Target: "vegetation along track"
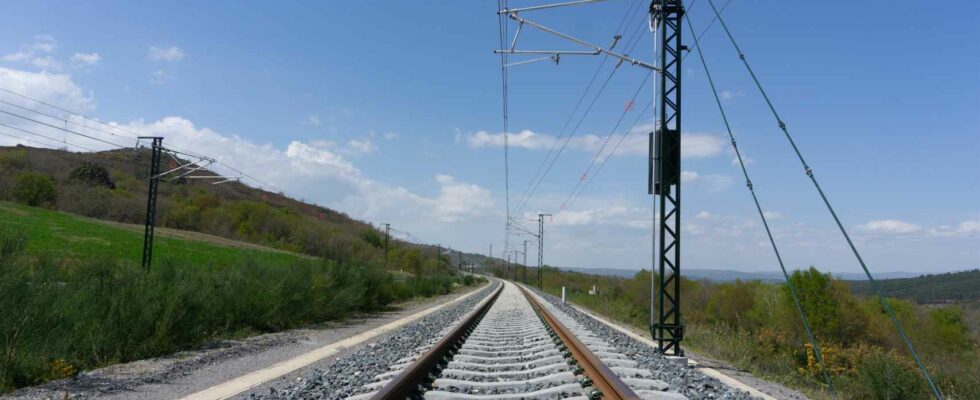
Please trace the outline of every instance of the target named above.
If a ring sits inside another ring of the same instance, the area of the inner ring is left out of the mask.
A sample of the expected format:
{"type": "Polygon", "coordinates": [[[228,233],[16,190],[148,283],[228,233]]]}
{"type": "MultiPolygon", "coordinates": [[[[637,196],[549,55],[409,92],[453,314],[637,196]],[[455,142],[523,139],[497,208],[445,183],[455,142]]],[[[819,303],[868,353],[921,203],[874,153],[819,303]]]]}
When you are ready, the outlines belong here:
{"type": "Polygon", "coordinates": [[[379,375],[351,399],[397,399],[414,398],[437,399],[547,399],[564,398],[587,399],[684,399],[683,395],[665,391],[668,385],[662,381],[654,379],[649,371],[636,368],[636,363],[576,324],[557,310],[525,289],[510,282],[500,287],[457,325],[443,331],[447,334],[430,347],[420,348],[417,355],[408,357],[389,367],[389,371],[379,375]]]}

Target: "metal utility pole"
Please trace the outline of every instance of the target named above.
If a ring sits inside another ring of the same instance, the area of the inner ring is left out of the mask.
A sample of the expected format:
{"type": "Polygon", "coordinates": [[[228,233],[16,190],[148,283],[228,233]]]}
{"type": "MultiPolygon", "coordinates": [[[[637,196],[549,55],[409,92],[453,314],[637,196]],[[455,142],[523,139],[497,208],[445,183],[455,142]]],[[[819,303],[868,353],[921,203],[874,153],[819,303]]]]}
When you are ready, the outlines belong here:
{"type": "Polygon", "coordinates": [[[657,351],[664,355],[683,356],[683,351],[680,346],[684,330],[681,318],[680,302],[681,242],[680,232],[681,226],[681,104],[682,52],[688,49],[681,43],[681,22],[685,11],[681,0],[652,0],[649,10],[655,31],[656,47],[659,54],[659,80],[655,82],[659,113],[654,132],[650,133],[649,148],[648,193],[653,195],[660,211],[653,216],[658,219],[659,241],[654,243],[656,262],[660,277],[658,297],[657,320],[650,327],[651,333],[658,346],[657,351]]]}
{"type": "Polygon", "coordinates": [[[461,272],[463,270],[462,267],[462,255],[461,251],[457,250],[458,262],[457,266],[457,270],[461,272]]]}
{"type": "Polygon", "coordinates": [[[390,223],[384,223],[385,228],[384,251],[384,268],[387,272],[389,260],[389,249],[390,227],[390,223]]]}
{"type": "Polygon", "coordinates": [[[144,235],[143,251],[142,256],[142,266],[144,270],[149,271],[152,259],[152,251],[153,245],[158,186],[160,178],[160,164],[162,149],[162,137],[139,137],[139,139],[148,139],[152,141],[151,154],[151,163],[149,171],[148,184],[148,191],[144,235]]]}
{"type": "Polygon", "coordinates": [[[524,240],[523,243],[523,254],[522,275],[522,281],[526,282],[527,280],[526,267],[527,269],[527,246],[528,240],[524,240]]]}
{"type": "Polygon", "coordinates": [[[544,216],[550,216],[550,214],[538,214],[538,236],[537,234],[538,241],[538,259],[537,282],[539,290],[542,290],[543,278],[543,257],[544,235],[544,216]]]}

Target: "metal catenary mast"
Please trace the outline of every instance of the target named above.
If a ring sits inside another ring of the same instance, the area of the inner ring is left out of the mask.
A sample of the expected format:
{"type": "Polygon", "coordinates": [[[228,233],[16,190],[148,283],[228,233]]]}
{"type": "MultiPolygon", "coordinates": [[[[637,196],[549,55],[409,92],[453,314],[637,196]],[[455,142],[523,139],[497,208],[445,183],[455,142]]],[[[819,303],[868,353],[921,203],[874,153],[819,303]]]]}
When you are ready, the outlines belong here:
{"type": "Polygon", "coordinates": [[[654,93],[659,112],[654,132],[650,132],[648,176],[648,193],[654,195],[654,203],[659,205],[659,213],[653,213],[659,235],[653,245],[655,257],[654,266],[660,278],[657,284],[658,303],[650,325],[651,335],[657,341],[659,353],[675,356],[684,356],[680,344],[683,338],[683,327],[679,303],[681,262],[680,258],[681,200],[680,194],[681,102],[681,54],[686,48],[681,42],[681,22],[685,8],[680,0],[652,0],[649,9],[650,26],[655,33],[655,45],[659,61],[651,64],[611,50],[620,37],[615,37],[612,45],[605,48],[524,18],[521,13],[597,2],[602,0],[580,0],[530,7],[498,10],[498,14],[502,14],[519,24],[509,48],[503,48],[493,51],[499,54],[522,55],[545,55],[540,58],[526,60],[502,65],[504,69],[533,62],[550,60],[558,63],[561,56],[588,56],[603,55],[617,59],[621,62],[658,72],[654,93]],[[521,50],[516,48],[523,27],[529,27],[569,41],[587,49],[583,51],[567,50],[521,50]]]}
{"type": "Polygon", "coordinates": [[[666,355],[683,356],[683,351],[680,346],[684,331],[681,317],[680,300],[681,256],[681,160],[681,105],[682,51],[688,49],[681,43],[681,24],[685,9],[680,0],[653,0],[649,8],[656,36],[659,40],[656,44],[660,62],[656,96],[659,113],[655,130],[650,136],[649,148],[650,154],[648,192],[654,196],[654,202],[660,213],[654,213],[659,235],[655,237],[654,249],[659,280],[656,321],[650,326],[651,334],[658,344],[658,351],[666,355]]]}

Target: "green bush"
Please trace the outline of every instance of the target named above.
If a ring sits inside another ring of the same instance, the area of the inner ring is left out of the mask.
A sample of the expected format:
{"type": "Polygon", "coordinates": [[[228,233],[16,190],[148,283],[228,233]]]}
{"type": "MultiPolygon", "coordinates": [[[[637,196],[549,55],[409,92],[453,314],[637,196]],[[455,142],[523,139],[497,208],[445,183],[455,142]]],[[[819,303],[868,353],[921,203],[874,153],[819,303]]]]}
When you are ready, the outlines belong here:
{"type": "MultiPolygon", "coordinates": [[[[239,264],[232,267],[182,265],[163,259],[148,273],[134,265],[109,259],[74,262],[70,268],[62,268],[63,260],[55,260],[42,256],[31,259],[0,257],[0,337],[0,391],[39,383],[93,367],[162,355],[194,348],[217,338],[241,336],[257,332],[272,332],[318,322],[346,318],[358,313],[382,310],[395,300],[448,293],[456,283],[456,279],[446,274],[412,278],[398,284],[381,268],[308,260],[287,267],[262,265],[246,251],[239,264]]],[[[24,243],[0,228],[0,248],[7,254],[17,253],[24,243]]]]}
{"type": "Polygon", "coordinates": [[[859,399],[888,400],[923,399],[930,397],[928,386],[909,362],[893,352],[874,352],[864,362],[857,371],[857,377],[849,389],[849,398],[859,399]]]}
{"type": "Polygon", "coordinates": [[[69,175],[68,180],[71,183],[80,183],[92,186],[104,187],[110,189],[115,189],[115,184],[110,178],[109,172],[105,168],[98,164],[89,162],[85,162],[72,170],[69,175]]]}
{"type": "MultiPolygon", "coordinates": [[[[802,306],[819,341],[835,341],[847,346],[864,338],[867,334],[869,317],[862,306],[852,295],[846,283],[835,280],[828,274],[821,274],[814,266],[804,271],[795,270],[789,279],[794,286],[802,306]]],[[[789,285],[784,287],[783,307],[781,320],[789,330],[796,332],[796,337],[802,340],[803,336],[798,314],[790,294],[789,285]]]]}
{"type": "Polygon", "coordinates": [[[53,206],[57,198],[57,194],[54,182],[51,178],[44,174],[29,172],[18,174],[15,180],[14,192],[14,196],[17,201],[28,206],[53,206]]]}

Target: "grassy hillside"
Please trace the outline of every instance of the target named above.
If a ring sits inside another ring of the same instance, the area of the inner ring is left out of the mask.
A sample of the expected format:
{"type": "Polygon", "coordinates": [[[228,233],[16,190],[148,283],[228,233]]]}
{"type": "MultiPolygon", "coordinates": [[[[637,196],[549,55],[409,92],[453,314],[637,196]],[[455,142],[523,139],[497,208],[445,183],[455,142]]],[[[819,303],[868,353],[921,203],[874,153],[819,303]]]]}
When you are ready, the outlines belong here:
{"type": "MultiPolygon", "coordinates": [[[[382,265],[384,257],[379,233],[371,225],[351,218],[342,213],[234,182],[217,185],[201,180],[182,180],[162,182],[159,189],[157,226],[201,233],[324,258],[334,261],[364,265],[382,265]]],[[[12,201],[114,222],[140,224],[144,223],[149,160],[150,154],[146,149],[129,149],[90,153],[73,153],[68,151],[17,146],[0,148],[0,200],[12,201]],[[44,190],[44,185],[51,185],[50,192],[44,190]]],[[[390,249],[390,267],[414,273],[423,273],[445,268],[446,259],[436,260],[435,252],[425,247],[393,240],[390,249]]],[[[165,156],[161,169],[168,170],[177,166],[177,160],[165,156]]],[[[154,255],[166,255],[166,247],[161,247],[154,255]]],[[[207,170],[194,174],[210,174],[207,170]]]]}
{"type": "MultiPolygon", "coordinates": [[[[887,279],[877,281],[880,288],[885,295],[905,299],[913,300],[921,304],[973,301],[980,301],[980,268],[968,271],[920,276],[915,278],[887,279]]],[[[855,293],[863,295],[873,295],[873,289],[868,281],[850,281],[850,286],[855,293]]]]}
{"type": "MultiPolygon", "coordinates": [[[[100,259],[131,260],[137,266],[141,257],[143,236],[142,226],[114,224],[51,210],[24,206],[7,202],[0,202],[0,220],[4,221],[4,225],[29,238],[24,250],[28,253],[71,262],[100,259]]],[[[285,266],[307,258],[300,255],[254,245],[201,235],[192,240],[177,238],[188,236],[177,231],[165,230],[156,234],[155,248],[167,261],[185,265],[195,265],[232,266],[241,263],[244,252],[257,263],[272,266],[285,266]]]]}
{"type": "Polygon", "coordinates": [[[146,152],[134,150],[82,154],[32,148],[0,148],[0,337],[0,392],[70,376],[87,369],[191,349],[213,340],[276,331],[383,309],[397,300],[446,293],[455,286],[475,283],[472,278],[455,275],[445,257],[438,258],[424,247],[395,242],[392,246],[390,267],[411,273],[390,273],[383,268],[382,239],[373,227],[336,212],[238,184],[214,185],[191,182],[170,182],[161,184],[159,228],[155,243],[153,268],[148,272],[141,269],[142,223],[145,208],[146,152]]]}

